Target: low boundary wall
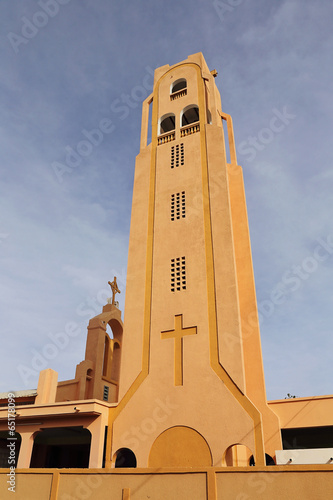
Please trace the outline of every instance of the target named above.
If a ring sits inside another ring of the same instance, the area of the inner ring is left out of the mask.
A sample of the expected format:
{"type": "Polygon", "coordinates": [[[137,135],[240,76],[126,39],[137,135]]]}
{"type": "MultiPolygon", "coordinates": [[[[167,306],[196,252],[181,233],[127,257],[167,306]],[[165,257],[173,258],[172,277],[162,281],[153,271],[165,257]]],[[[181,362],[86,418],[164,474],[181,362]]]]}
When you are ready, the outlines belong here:
{"type": "Polygon", "coordinates": [[[15,493],[8,490],[9,469],[0,469],[0,499],[5,500],[86,500],[90,499],[107,500],[226,500],[258,500],[262,499],[279,500],[298,498],[304,500],[333,498],[333,465],[328,465],[290,465],[286,466],[209,468],[203,469],[70,469],[16,469],[15,474],[15,493]]]}

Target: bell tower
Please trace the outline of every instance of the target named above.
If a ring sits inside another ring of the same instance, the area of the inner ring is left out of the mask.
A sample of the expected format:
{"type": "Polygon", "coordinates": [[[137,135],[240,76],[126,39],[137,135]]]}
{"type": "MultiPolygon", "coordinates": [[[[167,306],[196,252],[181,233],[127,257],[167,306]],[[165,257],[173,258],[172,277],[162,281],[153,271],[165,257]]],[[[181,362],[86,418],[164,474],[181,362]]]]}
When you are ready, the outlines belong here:
{"type": "Polygon", "coordinates": [[[119,403],[110,410],[106,465],[112,466],[129,452],[137,467],[155,467],[216,466],[236,464],[232,451],[245,447],[258,465],[265,465],[265,454],[274,457],[276,449],[281,449],[279,423],[275,414],[267,407],[247,216],[241,167],[237,165],[231,117],[222,112],[220,96],[214,80],[216,72],[210,72],[202,54],[198,52],[177,65],[160,67],[155,72],[153,93],[143,104],[140,152],[136,161],[129,249],[121,372],[119,384],[119,403]],[[152,108],[152,141],[147,144],[150,105],[152,108]],[[230,164],[226,157],[226,140],[230,151],[230,164]],[[227,125],[228,137],[224,137],[223,120],[227,125]]]}

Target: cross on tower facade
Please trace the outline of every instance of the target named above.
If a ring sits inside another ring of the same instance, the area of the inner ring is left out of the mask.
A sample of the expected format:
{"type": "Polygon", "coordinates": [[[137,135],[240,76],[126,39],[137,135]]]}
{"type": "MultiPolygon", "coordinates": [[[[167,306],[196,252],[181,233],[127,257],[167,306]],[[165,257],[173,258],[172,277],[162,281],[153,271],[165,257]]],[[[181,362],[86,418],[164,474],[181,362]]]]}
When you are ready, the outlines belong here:
{"type": "Polygon", "coordinates": [[[191,327],[183,328],[183,315],[175,315],[175,329],[161,332],[161,339],[174,339],[174,376],[175,386],[183,385],[183,337],[185,336],[197,334],[197,327],[191,327]]]}

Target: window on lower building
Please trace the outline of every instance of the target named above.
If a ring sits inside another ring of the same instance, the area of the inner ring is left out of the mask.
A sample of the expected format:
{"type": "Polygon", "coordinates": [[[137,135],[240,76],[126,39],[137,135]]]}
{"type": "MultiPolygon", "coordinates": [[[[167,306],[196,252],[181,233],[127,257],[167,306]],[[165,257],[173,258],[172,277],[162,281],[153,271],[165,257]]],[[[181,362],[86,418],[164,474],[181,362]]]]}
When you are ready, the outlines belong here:
{"type": "Polygon", "coordinates": [[[108,386],[104,386],[103,393],[103,399],[104,401],[108,401],[109,393],[109,388],[108,386]]]}
{"type": "Polygon", "coordinates": [[[304,449],[327,448],[333,448],[333,426],[321,426],[319,427],[291,428],[292,429],[281,429],[283,449],[304,449]]]}

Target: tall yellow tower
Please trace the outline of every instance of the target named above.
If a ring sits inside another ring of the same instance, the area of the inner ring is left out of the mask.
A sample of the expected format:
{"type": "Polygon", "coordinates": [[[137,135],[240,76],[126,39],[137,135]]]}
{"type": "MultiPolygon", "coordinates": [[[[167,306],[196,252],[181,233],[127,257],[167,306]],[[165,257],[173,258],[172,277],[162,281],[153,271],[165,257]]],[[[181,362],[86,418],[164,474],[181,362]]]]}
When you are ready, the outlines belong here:
{"type": "Polygon", "coordinates": [[[173,66],[164,66],[156,69],[153,93],[143,104],[140,152],[136,161],[129,250],[121,368],[119,386],[119,402],[110,411],[106,460],[107,466],[135,465],[142,467],[220,466],[247,463],[251,453],[257,465],[263,465],[268,455],[274,458],[275,450],[281,449],[278,417],[267,407],[248,225],[241,167],[237,165],[231,117],[222,112],[220,97],[214,79],[216,72],[210,72],[202,55],[198,53],[173,66]],[[151,143],[147,144],[150,105],[152,106],[151,143]],[[229,144],[230,164],[226,157],[226,140],[229,144]],[[223,119],[227,125],[228,137],[224,138],[223,119]]]}

